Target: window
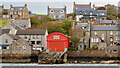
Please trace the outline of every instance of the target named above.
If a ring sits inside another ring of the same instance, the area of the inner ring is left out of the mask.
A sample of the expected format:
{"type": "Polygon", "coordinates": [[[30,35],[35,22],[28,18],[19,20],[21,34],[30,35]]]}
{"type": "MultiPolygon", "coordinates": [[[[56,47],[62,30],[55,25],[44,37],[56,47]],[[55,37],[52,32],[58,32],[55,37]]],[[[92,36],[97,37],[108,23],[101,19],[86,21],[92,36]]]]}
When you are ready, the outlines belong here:
{"type": "Polygon", "coordinates": [[[104,15],[104,13],[101,13],[101,15],[104,15]]]}
{"type": "Polygon", "coordinates": [[[80,12],[79,12],[81,16],[82,14],[81,10],[80,12]]]}
{"type": "Polygon", "coordinates": [[[117,50],[113,50],[113,52],[117,52],[117,50]]]}
{"type": "Polygon", "coordinates": [[[5,43],[8,43],[8,39],[7,40],[6,38],[5,43]]]}
{"type": "Polygon", "coordinates": [[[83,42],[86,42],[85,38],[84,40],[83,38],[83,42]]]}
{"type": "Polygon", "coordinates": [[[110,41],[113,41],[113,38],[110,38],[110,41]]]}
{"type": "Polygon", "coordinates": [[[9,47],[8,45],[6,49],[9,49],[9,47]]]}
{"type": "Polygon", "coordinates": [[[91,42],[98,42],[98,38],[93,38],[92,37],[91,42]]]}
{"type": "Polygon", "coordinates": [[[14,13],[17,14],[17,12],[14,13]]]}
{"type": "Polygon", "coordinates": [[[65,11],[63,10],[59,11],[62,13],[65,11]]]}
{"type": "Polygon", "coordinates": [[[18,12],[19,15],[21,15],[21,12],[18,12]]]}
{"type": "Polygon", "coordinates": [[[39,39],[39,35],[37,35],[36,38],[39,39]]]}
{"type": "Polygon", "coordinates": [[[93,38],[92,37],[91,42],[93,42],[93,38]]]}
{"type": "Polygon", "coordinates": [[[27,39],[27,36],[24,36],[25,39],[27,39]]]}
{"type": "Polygon", "coordinates": [[[97,37],[96,42],[98,42],[98,38],[97,37]]]}
{"type": "Polygon", "coordinates": [[[101,48],[103,48],[103,44],[101,44],[101,48]]]}
{"type": "Polygon", "coordinates": [[[33,39],[35,39],[35,35],[33,35],[33,39]]]}
{"type": "Polygon", "coordinates": [[[83,19],[79,18],[80,21],[83,19]]]}
{"type": "Polygon", "coordinates": [[[2,49],[7,49],[7,47],[2,47],[2,49]]]}
{"type": "Polygon", "coordinates": [[[31,44],[35,44],[35,41],[31,41],[31,44]]]}
{"type": "Polygon", "coordinates": [[[11,8],[11,10],[14,10],[14,8],[11,8]]]}
{"type": "Polygon", "coordinates": [[[82,48],[82,45],[80,45],[80,48],[82,48]]]}
{"type": "Polygon", "coordinates": [[[41,45],[41,41],[37,41],[38,46],[40,43],[41,45]]]}
{"type": "Polygon", "coordinates": [[[102,40],[104,40],[104,34],[102,34],[102,40]]]}
{"type": "Polygon", "coordinates": [[[24,44],[23,49],[26,49],[26,46],[24,44]]]}
{"type": "Polygon", "coordinates": [[[92,15],[92,12],[90,12],[90,15],[92,15]]]}
{"type": "Polygon", "coordinates": [[[95,30],[94,34],[97,35],[97,32],[95,30]]]}
{"type": "Polygon", "coordinates": [[[114,32],[110,31],[110,35],[113,35],[113,33],[114,32]]]}
{"type": "Polygon", "coordinates": [[[44,47],[42,47],[42,50],[44,50],[44,47]]]}
{"type": "Polygon", "coordinates": [[[51,10],[49,11],[52,13],[55,11],[51,10]]]}
{"type": "Polygon", "coordinates": [[[10,14],[13,14],[13,12],[10,12],[10,14]]]}
{"type": "Polygon", "coordinates": [[[1,47],[0,45],[0,49],[3,49],[1,47]]]}
{"type": "Polygon", "coordinates": [[[60,39],[60,37],[56,35],[52,37],[54,38],[52,39],[60,39]]]}

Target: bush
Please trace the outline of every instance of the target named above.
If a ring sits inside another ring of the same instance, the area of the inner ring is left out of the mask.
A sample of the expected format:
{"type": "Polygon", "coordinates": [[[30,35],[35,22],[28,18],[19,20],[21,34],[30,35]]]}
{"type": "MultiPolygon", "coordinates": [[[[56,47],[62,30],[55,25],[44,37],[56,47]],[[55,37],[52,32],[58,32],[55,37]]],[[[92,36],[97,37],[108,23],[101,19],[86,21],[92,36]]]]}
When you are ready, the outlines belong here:
{"type": "Polygon", "coordinates": [[[78,49],[74,48],[68,48],[69,51],[76,51],[78,49]]]}
{"type": "Polygon", "coordinates": [[[88,48],[87,50],[92,50],[92,48],[88,48]]]}

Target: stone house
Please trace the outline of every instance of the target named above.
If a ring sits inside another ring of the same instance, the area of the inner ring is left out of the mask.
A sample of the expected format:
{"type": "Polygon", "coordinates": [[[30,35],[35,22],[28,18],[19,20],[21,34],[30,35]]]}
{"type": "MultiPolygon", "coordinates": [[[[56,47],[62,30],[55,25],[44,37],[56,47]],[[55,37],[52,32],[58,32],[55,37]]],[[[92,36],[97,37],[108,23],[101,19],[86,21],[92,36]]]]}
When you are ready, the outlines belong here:
{"type": "Polygon", "coordinates": [[[16,32],[16,36],[17,35],[28,42],[33,46],[33,50],[38,50],[43,51],[41,50],[46,50],[47,46],[47,37],[48,33],[46,29],[28,29],[24,30],[19,30],[16,32]]]}
{"type": "Polygon", "coordinates": [[[2,29],[10,29],[9,35],[10,34],[14,34],[15,35],[17,31],[18,30],[25,29],[21,27],[18,25],[13,24],[15,23],[8,22],[7,23],[2,29]]]}
{"type": "Polygon", "coordinates": [[[90,37],[90,47],[93,47],[93,45],[97,45],[99,48],[97,49],[103,49],[107,46],[111,46],[119,44],[118,40],[119,42],[119,36],[115,35],[116,34],[120,31],[118,28],[118,26],[106,26],[102,25],[98,25],[96,26],[91,26],[90,37]],[[117,42],[116,43],[116,41],[117,41],[117,42]]]}
{"type": "Polygon", "coordinates": [[[47,13],[48,17],[57,19],[62,20],[64,20],[66,17],[66,6],[63,8],[49,8],[49,5],[48,8],[48,15],[47,13]]]}
{"type": "Polygon", "coordinates": [[[2,19],[4,7],[3,5],[0,5],[0,19],[2,19]]]}
{"type": "Polygon", "coordinates": [[[79,22],[88,21],[88,20],[91,21],[95,21],[93,20],[100,21],[102,18],[102,20],[106,20],[107,14],[107,10],[97,10],[96,11],[95,6],[94,4],[92,9],[91,7],[91,3],[89,4],[75,4],[74,2],[73,12],[73,16],[75,20],[79,22]]]}
{"type": "Polygon", "coordinates": [[[90,31],[89,24],[87,23],[76,23],[78,24],[73,27],[76,28],[82,28],[84,32],[83,35],[80,40],[82,43],[81,42],[78,46],[78,50],[84,50],[88,48],[89,48],[89,44],[90,36],[90,31]]]}
{"type": "Polygon", "coordinates": [[[28,20],[11,20],[10,23],[12,23],[16,25],[17,26],[19,26],[23,28],[30,28],[31,27],[31,23],[29,18],[28,20]]]}
{"type": "Polygon", "coordinates": [[[13,7],[13,5],[10,5],[10,9],[9,9],[8,13],[10,17],[10,19],[28,19],[29,17],[29,12],[27,6],[27,4],[24,5],[26,6],[19,6],[21,7],[17,6],[13,7]]]}
{"type": "Polygon", "coordinates": [[[21,54],[31,55],[31,47],[29,43],[18,36],[17,35],[7,34],[6,33],[2,35],[1,34],[0,39],[2,39],[2,41],[0,41],[0,48],[2,51],[2,55],[10,54],[14,54],[19,55],[17,54],[21,55],[19,54],[23,55],[21,54]]]}

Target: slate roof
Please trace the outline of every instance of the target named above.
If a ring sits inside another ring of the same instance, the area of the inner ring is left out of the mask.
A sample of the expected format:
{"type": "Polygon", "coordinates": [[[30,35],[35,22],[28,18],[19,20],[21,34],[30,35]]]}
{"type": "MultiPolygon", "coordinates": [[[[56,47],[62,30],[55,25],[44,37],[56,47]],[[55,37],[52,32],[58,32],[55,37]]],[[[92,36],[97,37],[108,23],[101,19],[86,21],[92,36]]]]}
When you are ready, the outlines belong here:
{"type": "Polygon", "coordinates": [[[21,7],[11,7],[9,11],[11,12],[16,11],[23,11],[25,7],[23,6],[21,7]]]}
{"type": "Polygon", "coordinates": [[[75,15],[80,15],[80,11],[81,13],[81,15],[90,17],[90,12],[92,12],[92,16],[99,17],[99,16],[103,17],[107,17],[107,10],[99,10],[89,9],[85,9],[81,8],[83,9],[76,9],[75,11],[75,15]],[[104,15],[101,15],[101,13],[104,13],[104,15]]]}
{"type": "Polygon", "coordinates": [[[25,25],[30,26],[31,22],[30,24],[30,19],[26,20],[15,20],[10,22],[16,25],[18,25],[24,28],[25,25]]]}
{"type": "Polygon", "coordinates": [[[24,29],[18,26],[13,23],[10,23],[12,27],[13,26],[16,30],[24,29]]]}
{"type": "Polygon", "coordinates": [[[0,29],[0,35],[1,35],[5,33],[9,33],[10,31],[10,29],[0,29]]]}
{"type": "Polygon", "coordinates": [[[89,4],[75,4],[75,8],[85,8],[86,9],[91,8],[91,5],[89,4]]]}
{"type": "Polygon", "coordinates": [[[9,34],[5,34],[7,35],[13,39],[14,40],[18,40],[20,37],[16,35],[9,34]]]}
{"type": "Polygon", "coordinates": [[[91,29],[91,31],[115,31],[120,30],[120,28],[117,26],[92,26],[91,29]]]}
{"type": "Polygon", "coordinates": [[[46,29],[27,29],[25,30],[18,30],[16,34],[17,35],[45,35],[46,31],[46,29]]]}

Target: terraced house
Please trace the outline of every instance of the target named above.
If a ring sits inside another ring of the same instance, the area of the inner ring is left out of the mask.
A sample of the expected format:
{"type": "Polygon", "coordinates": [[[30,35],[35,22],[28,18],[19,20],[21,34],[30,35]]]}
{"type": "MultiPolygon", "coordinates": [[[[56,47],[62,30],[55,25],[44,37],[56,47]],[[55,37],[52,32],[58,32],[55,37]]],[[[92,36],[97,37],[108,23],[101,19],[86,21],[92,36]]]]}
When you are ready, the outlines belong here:
{"type": "Polygon", "coordinates": [[[48,17],[57,19],[62,20],[64,20],[66,17],[66,6],[63,8],[50,8],[48,5],[48,17]]]}
{"type": "Polygon", "coordinates": [[[7,55],[11,54],[22,55],[22,54],[29,55],[30,57],[31,53],[31,48],[32,48],[30,44],[26,41],[19,37],[20,36],[4,33],[6,34],[1,35],[0,38],[1,39],[0,44],[0,50],[2,50],[2,55],[7,55]]]}
{"type": "Polygon", "coordinates": [[[40,29],[26,29],[24,30],[19,30],[16,32],[16,36],[17,35],[28,42],[33,46],[33,50],[40,50],[40,51],[48,49],[47,48],[47,37],[48,33],[46,29],[45,30],[43,29],[44,30],[40,29]]]}
{"type": "Polygon", "coordinates": [[[91,7],[91,3],[89,4],[75,4],[75,1],[74,3],[73,12],[73,16],[75,20],[79,22],[88,21],[89,20],[90,21],[94,21],[94,20],[98,21],[102,20],[106,20],[107,14],[107,10],[97,10],[96,11],[95,6],[94,4],[92,9],[91,7]]]}
{"type": "Polygon", "coordinates": [[[25,6],[15,6],[15,7],[12,5],[10,5],[10,9],[8,13],[10,17],[10,19],[28,19],[29,17],[29,12],[27,6],[27,4],[23,5],[25,6]]]}
{"type": "Polygon", "coordinates": [[[0,20],[2,18],[3,14],[4,6],[2,5],[0,5],[0,20]]]}
{"type": "Polygon", "coordinates": [[[118,29],[118,26],[110,25],[112,26],[107,26],[101,25],[103,26],[99,25],[96,25],[98,26],[92,26],[91,29],[90,34],[91,32],[90,37],[90,47],[92,47],[96,45],[97,47],[98,45],[98,49],[104,49],[108,46],[115,46],[120,45],[120,39],[119,35],[120,29],[118,29]]]}

